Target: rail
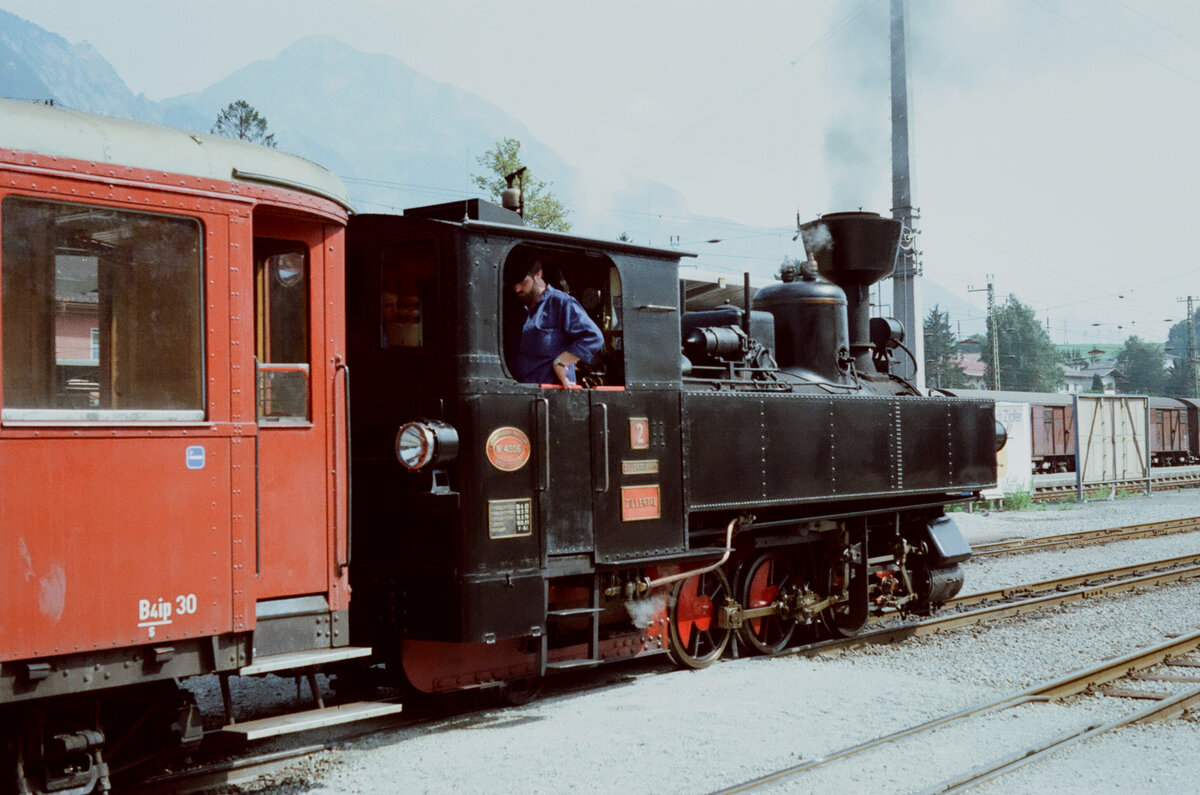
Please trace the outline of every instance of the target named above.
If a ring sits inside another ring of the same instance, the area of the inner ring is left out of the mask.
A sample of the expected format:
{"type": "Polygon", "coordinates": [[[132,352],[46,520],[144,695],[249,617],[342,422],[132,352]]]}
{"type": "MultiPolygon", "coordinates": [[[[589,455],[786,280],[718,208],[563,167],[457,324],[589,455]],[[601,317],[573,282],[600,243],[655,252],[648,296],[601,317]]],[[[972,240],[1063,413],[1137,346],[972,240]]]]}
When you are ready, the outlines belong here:
{"type": "MultiPolygon", "coordinates": [[[[781,783],[800,774],[896,741],[969,719],[1030,703],[1056,701],[1185,655],[1200,649],[1200,630],[1191,634],[1171,639],[1034,686],[1026,690],[855,745],[718,791],[717,795],[746,792],[781,783]]],[[[1014,754],[982,765],[957,778],[942,782],[926,791],[930,793],[952,792],[988,781],[1055,751],[1098,734],[1133,723],[1173,717],[1200,703],[1200,678],[1197,685],[1150,706],[1104,724],[1085,726],[1047,741],[1034,744],[1014,754]]]]}
{"type": "MultiPolygon", "coordinates": [[[[1032,483],[1033,491],[1032,497],[1036,501],[1047,501],[1068,498],[1077,498],[1078,489],[1075,473],[1045,473],[1034,475],[1032,483]]],[[[1152,490],[1159,491],[1200,486],[1200,466],[1156,468],[1151,470],[1150,481],[1152,490]]],[[[1146,479],[1135,480],[1084,486],[1084,496],[1090,498],[1099,498],[1113,494],[1119,490],[1127,490],[1145,491],[1146,479]]]]}
{"type": "MultiPolygon", "coordinates": [[[[1200,576],[1200,553],[1193,555],[1146,562],[1120,568],[1074,575],[961,596],[945,604],[951,608],[1000,599],[1011,599],[1042,591],[1053,591],[1075,582],[1086,583],[1083,587],[1044,596],[957,613],[951,613],[922,621],[864,632],[852,638],[823,641],[786,650],[781,655],[813,656],[834,651],[895,642],[940,631],[1045,609],[1058,605],[1200,576]],[[1116,577],[1126,578],[1102,584],[1094,581],[1116,577]],[[1151,569],[1158,570],[1145,574],[1139,573],[1151,569]]],[[[335,738],[321,744],[221,760],[187,770],[157,776],[140,783],[138,792],[196,792],[236,783],[244,783],[274,772],[306,756],[351,742],[385,726],[410,728],[436,723],[436,719],[398,721],[385,718],[370,722],[371,728],[336,734],[335,738]]],[[[825,762],[831,762],[898,738],[947,724],[971,715],[981,715],[1002,708],[992,705],[984,705],[842,751],[784,771],[785,777],[825,762]]],[[[1030,694],[1022,703],[1047,699],[1050,695],[1030,694]]],[[[774,784],[778,773],[754,781],[774,784]]],[[[746,791],[747,785],[739,785],[726,792],[746,791]]]]}
{"type": "Polygon", "coordinates": [[[1191,532],[1200,530],[1200,516],[1179,519],[1038,537],[1006,540],[972,545],[972,557],[981,557],[1040,550],[1060,547],[1079,546],[1191,532]]]}

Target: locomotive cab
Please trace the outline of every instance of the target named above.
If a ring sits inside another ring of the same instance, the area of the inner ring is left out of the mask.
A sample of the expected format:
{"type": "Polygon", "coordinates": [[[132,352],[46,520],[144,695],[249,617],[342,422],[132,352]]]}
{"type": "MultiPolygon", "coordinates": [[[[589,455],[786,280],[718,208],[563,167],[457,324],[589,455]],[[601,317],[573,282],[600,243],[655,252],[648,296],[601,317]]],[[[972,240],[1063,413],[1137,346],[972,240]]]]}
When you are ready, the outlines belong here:
{"type": "MultiPolygon", "coordinates": [[[[496,658],[541,674],[536,652],[547,635],[543,664],[571,620],[555,619],[553,602],[574,599],[578,578],[592,594],[596,568],[685,553],[680,459],[678,253],[618,243],[607,243],[522,227],[485,202],[466,202],[407,211],[404,216],[359,216],[351,220],[348,247],[349,326],[352,396],[354,567],[355,608],[364,614],[353,626],[401,661],[409,680],[424,690],[442,689],[444,644],[464,644],[477,659],[496,658]],[[546,283],[575,297],[604,334],[603,347],[592,361],[578,365],[576,387],[517,382],[511,358],[526,312],[511,287],[531,254],[541,262],[546,283]],[[410,459],[396,457],[397,429],[408,433],[399,443],[410,459]],[[432,449],[449,450],[451,436],[456,453],[433,460],[432,449]],[[394,622],[378,604],[395,605],[394,622]]],[[[599,613],[597,599],[586,598],[581,616],[599,613]]]]}

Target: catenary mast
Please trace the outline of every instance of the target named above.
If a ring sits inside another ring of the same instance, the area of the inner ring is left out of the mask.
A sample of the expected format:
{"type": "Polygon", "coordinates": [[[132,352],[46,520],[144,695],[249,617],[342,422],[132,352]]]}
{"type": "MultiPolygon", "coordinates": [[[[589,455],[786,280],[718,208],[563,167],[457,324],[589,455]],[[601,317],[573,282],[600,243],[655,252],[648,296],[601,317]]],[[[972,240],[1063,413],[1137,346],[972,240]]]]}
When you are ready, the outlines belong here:
{"type": "Polygon", "coordinates": [[[913,206],[913,188],[910,165],[911,145],[909,130],[910,110],[910,97],[907,61],[907,0],[891,0],[891,86],[893,218],[903,223],[901,246],[892,280],[893,290],[893,314],[903,323],[906,333],[905,343],[916,360],[916,372],[913,363],[904,356],[899,357],[897,373],[925,388],[923,316],[918,283],[921,270],[916,247],[916,211],[913,206]]]}

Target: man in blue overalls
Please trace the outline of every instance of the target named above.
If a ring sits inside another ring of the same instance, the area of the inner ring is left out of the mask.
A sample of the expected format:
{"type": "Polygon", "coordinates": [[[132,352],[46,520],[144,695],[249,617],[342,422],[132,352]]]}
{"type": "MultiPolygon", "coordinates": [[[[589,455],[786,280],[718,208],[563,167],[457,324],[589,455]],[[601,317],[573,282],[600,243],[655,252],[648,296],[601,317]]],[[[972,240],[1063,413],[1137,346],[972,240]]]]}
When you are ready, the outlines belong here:
{"type": "Polygon", "coordinates": [[[517,269],[510,271],[511,287],[526,309],[527,314],[520,332],[519,346],[508,362],[517,379],[524,383],[557,384],[567,387],[575,385],[575,362],[589,363],[603,345],[602,332],[574,297],[547,284],[544,279],[542,264],[535,253],[523,249],[515,254],[522,259],[517,269]]]}

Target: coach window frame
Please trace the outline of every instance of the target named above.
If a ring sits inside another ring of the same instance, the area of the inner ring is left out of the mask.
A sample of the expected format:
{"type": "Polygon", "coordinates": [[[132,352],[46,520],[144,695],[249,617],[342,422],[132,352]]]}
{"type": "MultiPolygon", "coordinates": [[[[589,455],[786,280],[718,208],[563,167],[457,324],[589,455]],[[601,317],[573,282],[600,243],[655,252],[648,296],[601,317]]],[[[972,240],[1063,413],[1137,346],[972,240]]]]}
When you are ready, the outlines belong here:
{"type": "Polygon", "coordinates": [[[6,423],[184,423],[206,421],[208,406],[205,270],[206,228],[203,219],[191,215],[148,211],[95,201],[70,201],[16,192],[0,198],[0,281],[3,291],[2,303],[26,301],[32,309],[23,313],[9,306],[3,314],[2,340],[4,392],[0,418],[6,423]],[[62,303],[56,291],[59,273],[74,264],[75,280],[86,282],[87,259],[92,261],[94,287],[86,293],[96,293],[100,353],[95,368],[95,399],[100,403],[176,400],[186,405],[164,408],[55,405],[66,401],[68,380],[60,370],[58,318],[62,303]],[[53,267],[48,266],[46,250],[14,251],[28,240],[12,226],[21,204],[43,216],[25,220],[32,229],[38,223],[52,239],[43,240],[43,249],[52,249],[53,267]],[[187,326],[177,326],[175,335],[163,335],[159,325],[164,306],[159,300],[138,301],[143,292],[184,301],[165,307],[186,318],[187,326]],[[114,223],[77,233],[75,249],[65,244],[68,231],[56,230],[60,221],[103,222],[106,218],[114,223]],[[35,385],[28,391],[28,402],[44,405],[13,406],[12,395],[22,393],[13,379],[26,378],[35,385]],[[141,373],[161,374],[162,367],[146,367],[145,361],[169,362],[176,371],[175,381],[141,373]],[[182,265],[191,290],[170,281],[170,266],[182,265]],[[183,244],[166,253],[153,251],[154,244],[170,245],[171,223],[183,244]],[[11,347],[24,331],[32,341],[26,354],[17,354],[11,347]],[[138,221],[153,232],[123,247],[136,234],[138,221]],[[38,281],[23,294],[15,292],[23,276],[26,282],[38,281]],[[125,398],[117,387],[127,389],[134,397],[125,398]],[[59,263],[63,257],[74,257],[75,263],[59,263]],[[38,367],[44,368],[41,379],[34,375],[38,367]],[[149,329],[137,329],[139,323],[151,324],[149,329]],[[186,239],[179,232],[187,227],[186,239]]]}
{"type": "Polygon", "coordinates": [[[307,424],[311,422],[312,400],[311,290],[312,254],[304,241],[270,237],[256,237],[254,243],[256,414],[258,422],[264,424],[307,424]],[[301,260],[299,274],[293,266],[290,273],[282,270],[286,256],[299,256],[301,260]],[[302,375],[303,387],[289,386],[287,381],[299,381],[302,375]],[[282,381],[280,389],[276,389],[276,380],[282,381]]]}

